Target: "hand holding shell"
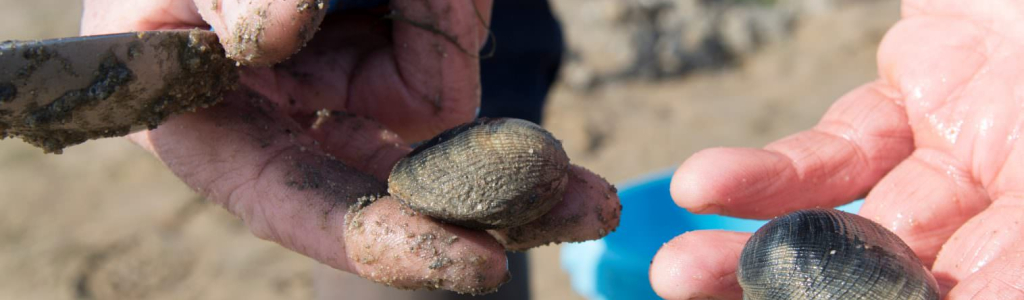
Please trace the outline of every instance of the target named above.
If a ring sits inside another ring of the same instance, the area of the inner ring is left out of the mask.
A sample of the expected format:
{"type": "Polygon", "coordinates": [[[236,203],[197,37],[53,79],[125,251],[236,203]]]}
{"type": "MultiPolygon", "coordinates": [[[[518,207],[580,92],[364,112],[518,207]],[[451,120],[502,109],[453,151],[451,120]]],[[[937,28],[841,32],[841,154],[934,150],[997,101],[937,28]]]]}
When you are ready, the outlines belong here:
{"type": "MultiPolygon", "coordinates": [[[[272,68],[246,68],[245,80],[218,105],[169,119],[159,128],[133,136],[133,140],[160,159],[189,186],[240,218],[257,237],[271,241],[326,265],[401,288],[432,288],[479,294],[499,287],[508,277],[504,246],[487,232],[442,223],[406,208],[386,193],[388,172],[410,149],[405,142],[429,138],[444,129],[471,120],[480,102],[479,57],[464,52],[482,46],[486,41],[478,10],[486,17],[491,1],[393,1],[389,2],[392,9],[411,22],[393,22],[381,28],[381,18],[363,14],[334,18],[320,23],[319,30],[311,30],[322,18],[321,10],[296,5],[296,1],[256,1],[239,12],[272,11],[250,19],[258,23],[270,18],[283,18],[287,24],[265,28],[291,37],[317,33],[299,53],[272,68]],[[418,24],[439,23],[437,30],[423,30],[418,24]]],[[[606,181],[583,169],[571,166],[565,196],[550,212],[531,224],[513,228],[501,238],[526,248],[578,234],[593,239],[617,219],[618,203],[606,181]],[[555,228],[563,231],[522,230],[522,235],[510,231],[535,225],[554,214],[575,214],[580,222],[555,228]],[[593,206],[609,209],[599,221],[593,206]]],[[[174,27],[191,27],[204,16],[217,16],[220,11],[209,1],[198,2],[202,17],[195,8],[179,7],[189,22],[169,22],[163,6],[151,6],[152,10],[121,9],[134,4],[95,1],[90,9],[111,14],[87,14],[82,34],[151,30],[150,25],[162,24],[174,27]],[[109,16],[125,22],[103,23],[109,16]]],[[[272,38],[273,34],[259,40],[286,42],[293,40],[272,38]]],[[[237,32],[214,25],[220,33],[237,32]]]]}
{"type": "Polygon", "coordinates": [[[745,300],[760,300],[864,299],[871,300],[902,299],[934,300],[939,298],[936,281],[909,247],[894,234],[878,224],[857,215],[835,210],[813,209],[799,211],[774,219],[756,232],[746,244],[741,255],[737,275],[745,300]]]}
{"type": "Polygon", "coordinates": [[[569,163],[558,141],[536,124],[514,119],[491,119],[476,121],[453,128],[414,149],[398,161],[389,176],[389,195],[354,206],[346,221],[346,245],[352,266],[362,273],[375,274],[370,279],[401,288],[432,286],[467,293],[487,293],[480,286],[495,288],[492,277],[482,277],[481,269],[495,263],[495,257],[478,256],[482,251],[473,247],[487,247],[496,240],[505,250],[521,251],[549,243],[593,240],[604,236],[617,228],[621,207],[613,187],[596,174],[569,163]],[[413,257],[426,259],[423,269],[395,270],[381,260],[408,257],[411,250],[413,257]],[[468,284],[474,280],[485,280],[487,284],[468,284]]]}
{"type": "MultiPolygon", "coordinates": [[[[592,234],[564,231],[575,226],[564,221],[574,216],[547,213],[562,202],[570,181],[584,183],[588,172],[577,167],[571,167],[560,142],[540,126],[524,120],[501,118],[497,119],[482,119],[455,127],[420,145],[397,163],[389,175],[389,193],[411,209],[445,222],[476,229],[491,229],[491,233],[509,250],[525,250],[538,245],[530,240],[544,240],[544,244],[550,242],[581,241],[599,238],[614,230],[617,225],[621,206],[614,198],[614,190],[603,191],[603,198],[611,201],[607,209],[597,208],[598,225],[592,234]],[[545,239],[536,238],[544,235],[552,235],[545,239]],[[601,218],[613,222],[600,222],[601,218]]],[[[574,207],[569,211],[588,211],[593,210],[583,207],[574,207]]]]}

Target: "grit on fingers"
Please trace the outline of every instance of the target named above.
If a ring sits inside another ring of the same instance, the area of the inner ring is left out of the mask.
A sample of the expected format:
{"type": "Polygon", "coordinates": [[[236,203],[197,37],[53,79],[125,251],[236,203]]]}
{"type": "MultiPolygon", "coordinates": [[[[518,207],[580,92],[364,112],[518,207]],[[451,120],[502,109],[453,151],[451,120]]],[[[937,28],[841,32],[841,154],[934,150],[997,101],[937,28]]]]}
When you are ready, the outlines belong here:
{"type": "MultiPolygon", "coordinates": [[[[580,166],[570,166],[569,180],[563,200],[543,216],[531,223],[513,228],[488,231],[506,250],[521,251],[550,243],[571,242],[598,239],[613,231],[618,226],[621,207],[615,188],[603,178],[580,166]]],[[[318,142],[321,149],[358,170],[372,174],[381,181],[386,180],[393,165],[411,149],[400,143],[396,135],[371,120],[339,112],[326,112],[298,119],[304,124],[310,124],[308,131],[318,142]]],[[[380,268],[380,262],[364,265],[364,271],[398,286],[434,283],[431,277],[424,277],[423,273],[409,272],[404,275],[395,273],[395,268],[380,268]]],[[[414,245],[408,249],[420,249],[425,240],[431,248],[425,253],[446,254],[435,250],[440,246],[451,246],[447,244],[431,244],[435,238],[444,234],[446,230],[458,227],[428,223],[438,227],[426,234],[419,233],[393,239],[414,245]]],[[[357,235],[378,238],[394,233],[395,222],[380,222],[354,227],[360,229],[357,235]]],[[[385,251],[367,240],[360,241],[365,249],[375,249],[356,253],[350,252],[350,257],[363,257],[365,261],[377,261],[366,257],[381,257],[371,253],[385,251]]],[[[359,211],[360,219],[366,219],[366,213],[377,211],[392,215],[377,218],[383,220],[397,220],[394,210],[376,209],[359,211]]],[[[446,257],[433,260],[445,264],[449,262],[480,261],[476,259],[453,259],[446,257]]],[[[463,277],[453,277],[437,282],[458,285],[463,277]]],[[[415,216],[416,221],[407,221],[408,224],[417,224],[430,218],[415,216]]],[[[403,206],[400,217],[414,214],[403,206]]],[[[487,245],[485,241],[474,238],[474,244],[487,245]]],[[[459,286],[442,287],[447,289],[465,287],[466,283],[459,286]]],[[[493,263],[497,258],[491,257],[485,260],[493,263]]],[[[466,252],[478,256],[480,252],[466,252]]],[[[358,221],[359,224],[369,224],[365,221],[358,221]]],[[[352,250],[353,244],[347,244],[352,250]]],[[[493,279],[497,277],[484,276],[493,279]]]]}
{"type": "Polygon", "coordinates": [[[272,1],[250,0],[244,1],[222,0],[195,0],[195,6],[202,17],[219,34],[227,56],[244,65],[261,66],[268,66],[279,62],[298,52],[306,42],[312,38],[327,12],[327,0],[282,0],[272,1]]]}
{"type": "MultiPolygon", "coordinates": [[[[443,225],[414,214],[403,213],[386,197],[371,201],[386,194],[385,183],[320,150],[319,144],[273,102],[252,91],[242,91],[229,95],[221,105],[172,118],[160,128],[135,136],[137,141],[153,151],[169,168],[189,185],[241,218],[256,236],[270,240],[336,268],[356,273],[369,279],[406,288],[443,288],[470,293],[493,290],[507,278],[503,248],[482,232],[474,232],[443,225]],[[446,238],[445,253],[450,260],[422,256],[417,252],[406,251],[417,238],[430,235],[446,238]],[[409,257],[402,259],[384,259],[367,268],[367,256],[351,256],[362,253],[348,247],[347,242],[364,248],[369,246],[403,250],[409,257]],[[359,206],[362,225],[349,236],[353,228],[347,214],[359,206]],[[409,274],[416,277],[401,278],[380,270],[409,274]],[[472,278],[456,277],[457,273],[483,275],[472,278]],[[361,234],[373,231],[380,234],[361,234]]],[[[353,136],[374,134],[379,126],[351,127],[353,136]]],[[[353,154],[374,155],[373,150],[353,154]]]]}
{"type": "Polygon", "coordinates": [[[433,219],[414,212],[392,197],[385,197],[374,202],[367,207],[350,213],[346,227],[345,242],[352,272],[371,280],[404,289],[441,289],[470,294],[479,294],[492,292],[511,278],[507,268],[507,259],[500,245],[484,232],[440,223],[433,219]]]}

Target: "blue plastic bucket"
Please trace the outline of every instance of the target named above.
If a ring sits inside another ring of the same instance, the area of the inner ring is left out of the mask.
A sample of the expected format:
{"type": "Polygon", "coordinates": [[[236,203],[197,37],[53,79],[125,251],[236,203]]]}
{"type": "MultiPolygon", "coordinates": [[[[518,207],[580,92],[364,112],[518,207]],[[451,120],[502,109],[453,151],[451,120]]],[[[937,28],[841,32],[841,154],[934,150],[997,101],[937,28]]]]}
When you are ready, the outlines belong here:
{"type": "MultiPolygon", "coordinates": [[[[673,169],[654,173],[621,185],[618,193],[623,207],[620,224],[616,231],[599,240],[564,245],[561,250],[562,269],[569,273],[573,289],[588,299],[659,299],[650,285],[648,273],[650,263],[658,249],[666,242],[683,233],[694,230],[717,229],[746,232],[754,232],[767,221],[742,219],[713,215],[695,215],[675,205],[670,196],[669,188],[673,169]]],[[[849,212],[858,212],[862,201],[858,201],[837,208],[849,212]]]]}

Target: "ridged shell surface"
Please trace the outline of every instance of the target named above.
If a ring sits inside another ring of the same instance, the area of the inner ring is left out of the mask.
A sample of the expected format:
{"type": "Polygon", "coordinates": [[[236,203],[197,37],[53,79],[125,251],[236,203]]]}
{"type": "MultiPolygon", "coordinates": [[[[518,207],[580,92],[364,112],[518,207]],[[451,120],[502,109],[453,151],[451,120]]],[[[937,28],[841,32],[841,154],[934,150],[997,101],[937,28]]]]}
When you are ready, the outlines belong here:
{"type": "Polygon", "coordinates": [[[740,256],[738,278],[746,300],[776,300],[789,299],[798,300],[821,299],[938,299],[937,285],[933,277],[925,269],[918,258],[906,244],[894,234],[878,224],[857,215],[829,209],[814,209],[795,212],[772,220],[756,232],[747,243],[740,256]]]}
{"type": "Polygon", "coordinates": [[[541,216],[561,201],[568,179],[569,160],[559,141],[538,125],[520,119],[482,119],[456,127],[419,146],[396,164],[389,177],[389,192],[414,210],[447,222],[478,229],[505,228],[525,224],[541,216]]]}

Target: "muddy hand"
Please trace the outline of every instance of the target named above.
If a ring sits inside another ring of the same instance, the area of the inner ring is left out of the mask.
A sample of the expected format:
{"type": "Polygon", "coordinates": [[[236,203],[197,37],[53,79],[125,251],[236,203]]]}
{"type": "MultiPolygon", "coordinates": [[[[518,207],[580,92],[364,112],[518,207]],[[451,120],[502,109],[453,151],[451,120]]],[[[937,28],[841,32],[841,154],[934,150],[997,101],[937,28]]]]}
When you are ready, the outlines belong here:
{"type": "MultiPolygon", "coordinates": [[[[215,27],[223,42],[238,41],[238,18],[253,17],[243,11],[266,15],[274,25],[264,25],[262,36],[254,40],[264,52],[251,57],[265,64],[291,57],[272,67],[245,67],[241,75],[242,88],[227,95],[221,105],[171,118],[157,129],[134,134],[129,138],[154,154],[189,185],[243,219],[255,235],[273,241],[333,267],[401,288],[438,288],[470,293],[489,292],[508,279],[504,246],[488,233],[442,224],[404,208],[385,194],[387,174],[398,159],[410,151],[408,141],[419,141],[473,118],[479,103],[479,67],[476,53],[485,40],[490,1],[392,1],[390,9],[332,14],[322,21],[319,32],[299,51],[292,55],[308,39],[307,25],[321,23],[322,11],[316,1],[96,1],[86,1],[83,34],[168,28],[215,27]]],[[[566,200],[545,217],[576,216],[578,220],[603,220],[607,225],[618,221],[618,214],[602,216],[586,202],[602,207],[615,197],[608,183],[588,171],[575,167],[572,178],[566,200]]],[[[552,242],[594,237],[598,232],[591,221],[569,222],[559,230],[516,235],[515,250],[552,242]]]]}
{"type": "Polygon", "coordinates": [[[212,28],[220,34],[222,42],[229,57],[248,65],[269,65],[280,61],[294,54],[304,43],[310,39],[326,13],[326,0],[297,0],[275,1],[244,0],[240,1],[206,0],[187,1],[182,0],[134,1],[98,0],[85,0],[82,26],[83,34],[96,34],[117,33],[129,30],[145,30],[191,28],[212,28]]]}
{"type": "MultiPolygon", "coordinates": [[[[890,29],[877,52],[880,79],[847,93],[832,106],[816,127],[773,143],[762,149],[708,149],[693,156],[680,167],[673,179],[672,196],[679,205],[696,212],[765,219],[802,208],[838,206],[868,194],[860,214],[880,223],[900,236],[930,269],[947,299],[995,299],[1020,298],[1024,279],[1017,274],[1024,268],[1024,258],[1018,249],[1024,244],[1024,222],[1019,222],[1024,201],[1024,143],[1020,138],[1024,117],[1020,75],[1024,65],[1019,58],[1024,54],[1024,3],[1004,0],[970,1],[903,1],[903,19],[890,29]]],[[[751,235],[718,231],[698,231],[681,235],[661,248],[651,267],[652,286],[662,297],[670,299],[712,298],[737,299],[741,297],[735,274],[740,249],[751,235]]]]}

